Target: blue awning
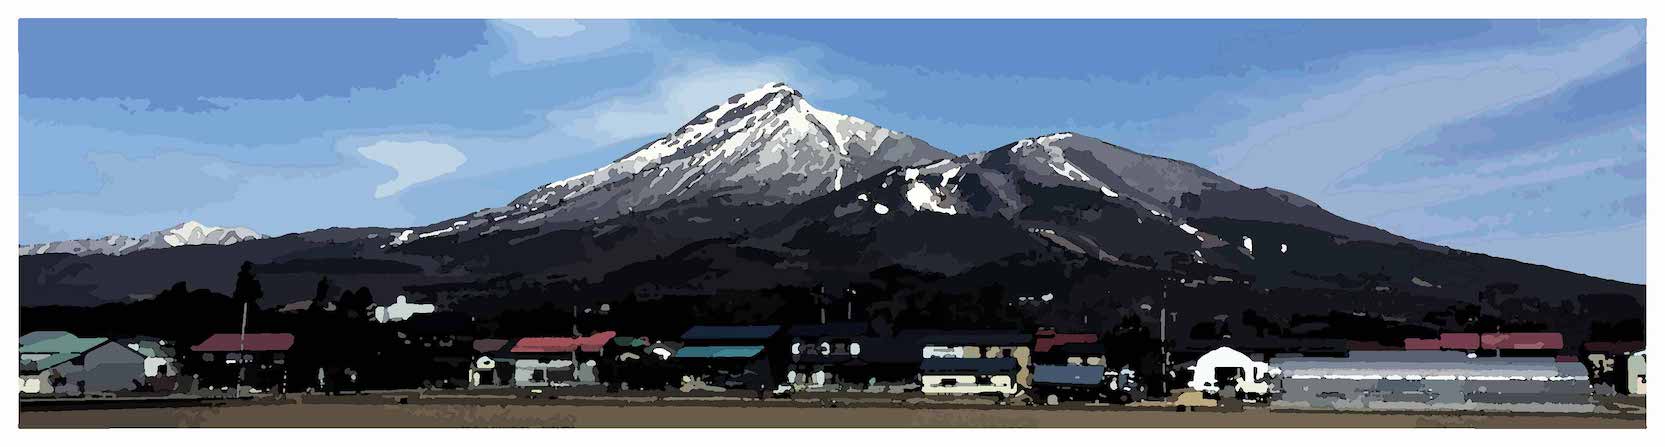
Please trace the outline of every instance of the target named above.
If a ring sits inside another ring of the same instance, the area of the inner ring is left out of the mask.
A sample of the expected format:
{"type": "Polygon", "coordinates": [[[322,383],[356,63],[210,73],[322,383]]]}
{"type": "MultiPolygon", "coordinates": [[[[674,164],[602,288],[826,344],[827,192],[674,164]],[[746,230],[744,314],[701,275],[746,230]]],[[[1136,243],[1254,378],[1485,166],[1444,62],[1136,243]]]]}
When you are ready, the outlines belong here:
{"type": "Polygon", "coordinates": [[[749,345],[747,346],[699,346],[685,347],[676,351],[671,358],[717,359],[722,358],[753,358],[762,352],[763,346],[749,345]]]}

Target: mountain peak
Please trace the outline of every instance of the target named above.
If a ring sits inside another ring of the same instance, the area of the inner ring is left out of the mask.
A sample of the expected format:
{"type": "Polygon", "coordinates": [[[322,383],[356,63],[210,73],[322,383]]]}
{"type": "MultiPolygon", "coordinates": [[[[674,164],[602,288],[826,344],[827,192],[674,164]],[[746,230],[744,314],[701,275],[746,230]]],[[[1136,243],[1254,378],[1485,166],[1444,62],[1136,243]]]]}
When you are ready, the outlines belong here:
{"type": "Polygon", "coordinates": [[[790,86],[787,83],[776,81],[735,96],[755,96],[759,97],[774,93],[783,93],[789,95],[802,97],[801,92],[790,86]]]}
{"type": "Polygon", "coordinates": [[[801,201],[845,186],[894,166],[918,164],[953,157],[948,153],[913,137],[856,118],[815,108],[796,89],[783,82],[774,82],[734,95],[702,111],[674,131],[601,168],[542,186],[489,213],[525,214],[523,225],[552,216],[555,221],[590,221],[650,209],[666,202],[719,197],[737,204],[764,204],[801,201]]]}

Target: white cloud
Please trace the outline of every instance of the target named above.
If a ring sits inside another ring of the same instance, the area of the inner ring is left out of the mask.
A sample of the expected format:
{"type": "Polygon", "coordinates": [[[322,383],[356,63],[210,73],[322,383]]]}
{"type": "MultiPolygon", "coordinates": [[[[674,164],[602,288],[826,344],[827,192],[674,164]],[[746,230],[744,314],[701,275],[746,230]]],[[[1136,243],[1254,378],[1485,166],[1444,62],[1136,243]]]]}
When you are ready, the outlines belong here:
{"type": "MultiPolygon", "coordinates": [[[[1531,169],[1500,173],[1494,171],[1466,172],[1406,179],[1389,184],[1352,187],[1328,192],[1320,203],[1341,215],[1367,219],[1373,223],[1379,223],[1374,218],[1389,213],[1438,205],[1511,188],[1577,178],[1604,169],[1619,165],[1620,158],[1607,157],[1580,161],[1535,166],[1531,169]]],[[[1404,234],[1411,237],[1422,237],[1420,233],[1413,231],[1404,234]]]]}
{"type": "Polygon", "coordinates": [[[585,30],[585,26],[577,20],[571,19],[534,19],[530,20],[505,20],[504,23],[520,28],[539,38],[568,37],[585,30]]]}
{"type": "Polygon", "coordinates": [[[456,171],[468,158],[451,145],[424,141],[399,142],[395,141],[380,141],[357,149],[359,153],[368,159],[393,168],[397,174],[395,178],[379,185],[375,188],[374,197],[379,199],[391,196],[413,185],[436,178],[456,171]]]}
{"type": "Polygon", "coordinates": [[[758,88],[773,82],[785,82],[804,93],[808,99],[832,99],[855,90],[849,81],[831,81],[810,75],[790,62],[766,61],[742,65],[722,65],[703,60],[685,63],[678,72],[660,78],[645,91],[633,96],[617,96],[574,110],[557,110],[547,114],[547,118],[563,132],[601,146],[629,139],[662,135],[674,129],[710,106],[722,103],[730,96],[758,88]]]}
{"type": "Polygon", "coordinates": [[[1327,194],[1337,181],[1363,172],[1365,167],[1424,131],[1541,97],[1578,80],[1602,73],[1621,61],[1643,41],[1636,29],[1628,27],[1591,37],[1573,46],[1552,51],[1519,51],[1412,65],[1378,75],[1368,76],[1302,103],[1294,110],[1251,127],[1245,137],[1215,150],[1216,172],[1252,186],[1273,184],[1327,203],[1327,194]],[[1288,169],[1296,166],[1309,175],[1291,176],[1288,169]]]}
{"type": "Polygon", "coordinates": [[[492,66],[494,72],[503,72],[540,64],[568,61],[604,52],[625,45],[631,41],[635,33],[630,22],[621,20],[582,20],[560,19],[556,20],[514,20],[493,22],[494,28],[509,42],[511,59],[498,62],[492,66]]]}

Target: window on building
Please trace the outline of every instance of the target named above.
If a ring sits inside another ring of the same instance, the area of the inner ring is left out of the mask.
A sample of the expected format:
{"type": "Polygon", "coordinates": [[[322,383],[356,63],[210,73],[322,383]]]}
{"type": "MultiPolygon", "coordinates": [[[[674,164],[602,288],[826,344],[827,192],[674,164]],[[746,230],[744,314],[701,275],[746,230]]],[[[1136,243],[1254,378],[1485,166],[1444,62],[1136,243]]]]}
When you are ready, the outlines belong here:
{"type": "Polygon", "coordinates": [[[938,383],[942,386],[956,386],[958,382],[956,378],[944,378],[938,383]]]}
{"type": "Polygon", "coordinates": [[[536,382],[543,382],[546,378],[545,371],[540,369],[536,369],[531,372],[531,381],[536,382]]]}
{"type": "Polygon", "coordinates": [[[976,377],[975,383],[978,385],[993,385],[992,376],[980,375],[976,377]]]}

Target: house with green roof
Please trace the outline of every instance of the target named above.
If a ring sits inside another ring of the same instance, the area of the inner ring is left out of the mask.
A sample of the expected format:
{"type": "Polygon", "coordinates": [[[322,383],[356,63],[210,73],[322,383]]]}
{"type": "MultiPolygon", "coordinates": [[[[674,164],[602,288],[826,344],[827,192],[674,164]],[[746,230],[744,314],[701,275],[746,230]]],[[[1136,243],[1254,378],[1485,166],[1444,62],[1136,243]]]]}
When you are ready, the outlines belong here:
{"type": "Polygon", "coordinates": [[[20,338],[19,357],[19,382],[22,393],[30,395],[81,395],[87,393],[133,390],[145,382],[145,356],[124,345],[102,337],[79,337],[66,332],[52,331],[29,332],[20,338]]]}

